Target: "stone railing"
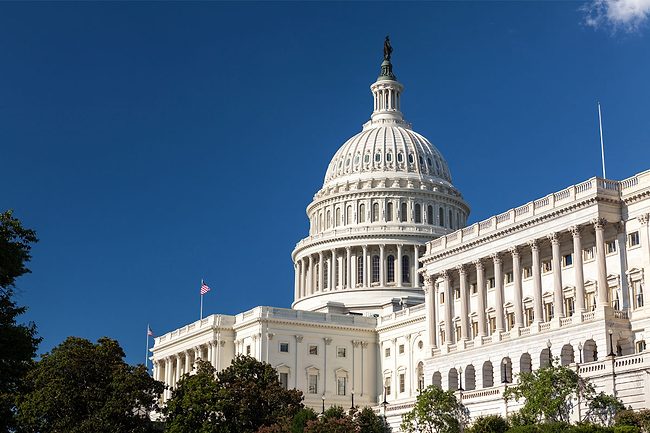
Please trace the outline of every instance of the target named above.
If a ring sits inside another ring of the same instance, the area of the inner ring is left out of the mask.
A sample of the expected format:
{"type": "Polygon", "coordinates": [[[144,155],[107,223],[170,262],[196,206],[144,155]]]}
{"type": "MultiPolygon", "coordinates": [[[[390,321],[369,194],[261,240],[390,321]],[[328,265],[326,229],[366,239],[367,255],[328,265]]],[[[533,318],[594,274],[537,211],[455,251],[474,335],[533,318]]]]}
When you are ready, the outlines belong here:
{"type": "Polygon", "coordinates": [[[230,328],[235,322],[235,316],[223,315],[212,315],[197,321],[186,325],[182,327],[155,338],[154,347],[161,344],[165,344],[171,341],[190,335],[199,333],[205,330],[222,327],[230,328]]]}
{"type": "Polygon", "coordinates": [[[404,223],[397,223],[389,224],[382,222],[372,222],[370,223],[364,223],[345,228],[341,227],[337,228],[329,229],[321,233],[311,235],[299,241],[296,245],[297,248],[322,240],[333,240],[347,236],[355,236],[363,234],[385,234],[403,233],[416,234],[428,237],[432,237],[448,231],[437,226],[421,223],[414,223],[410,224],[404,223]]]}
{"type": "Polygon", "coordinates": [[[235,316],[234,326],[239,324],[253,320],[265,319],[288,320],[302,322],[325,323],[341,325],[350,325],[367,327],[376,325],[376,318],[371,316],[349,315],[328,313],[324,313],[290,309],[273,307],[260,306],[239,314],[235,316]]]}
{"type": "Polygon", "coordinates": [[[650,169],[625,180],[617,181],[595,177],[546,196],[492,217],[483,221],[477,222],[470,226],[433,240],[426,245],[426,255],[435,254],[453,246],[457,246],[510,226],[587,198],[598,195],[618,198],[632,192],[631,189],[646,188],[650,187],[650,169]]]}
{"type": "Polygon", "coordinates": [[[403,309],[393,313],[380,316],[379,320],[379,324],[384,325],[394,321],[396,322],[407,319],[414,316],[424,316],[425,304],[421,303],[412,307],[403,309]]]}

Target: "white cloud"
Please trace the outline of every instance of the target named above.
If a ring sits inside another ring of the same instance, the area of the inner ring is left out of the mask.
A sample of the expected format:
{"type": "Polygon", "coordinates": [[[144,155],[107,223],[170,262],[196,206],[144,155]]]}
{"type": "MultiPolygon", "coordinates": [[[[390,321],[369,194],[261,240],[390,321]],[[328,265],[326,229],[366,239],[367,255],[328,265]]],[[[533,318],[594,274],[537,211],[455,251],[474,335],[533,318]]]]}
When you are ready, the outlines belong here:
{"type": "Polygon", "coordinates": [[[639,29],[650,17],[650,0],[593,0],[582,8],[585,15],[585,22],[587,25],[595,28],[608,27],[615,31],[620,30],[628,32],[633,32],[639,29]]]}

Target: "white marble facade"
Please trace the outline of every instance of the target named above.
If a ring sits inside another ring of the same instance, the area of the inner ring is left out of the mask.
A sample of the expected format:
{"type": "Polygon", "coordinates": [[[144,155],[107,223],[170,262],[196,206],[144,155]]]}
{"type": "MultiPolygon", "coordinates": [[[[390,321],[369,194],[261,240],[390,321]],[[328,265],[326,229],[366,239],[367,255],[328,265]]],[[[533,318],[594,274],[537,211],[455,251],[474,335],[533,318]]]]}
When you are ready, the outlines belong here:
{"type": "Polygon", "coordinates": [[[592,178],[467,227],[469,207],[452,183],[448,166],[441,154],[427,139],[413,131],[400,112],[402,85],[395,79],[390,62],[384,62],[379,78],[372,86],[373,114],[360,133],[347,140],[331,160],[322,186],[307,209],[310,225],[309,235],[298,243],[292,255],[295,273],[293,308],[258,307],[235,316],[213,315],[156,338],[152,353],[154,377],[173,388],[183,373],[191,373],[196,358],[208,360],[220,371],[238,354],[247,354],[274,365],[284,386],[303,390],[306,404],[319,411],[323,404],[349,407],[353,404],[378,408],[396,428],[403,413],[411,409],[419,388],[433,384],[456,391],[473,416],[491,413],[507,414],[518,407],[513,402],[505,403],[500,395],[517,374],[546,364],[552,356],[577,369],[599,388],[619,397],[636,409],[650,406],[650,358],[645,343],[650,326],[650,309],[644,299],[645,274],[650,268],[650,170],[621,181],[592,178]]]}

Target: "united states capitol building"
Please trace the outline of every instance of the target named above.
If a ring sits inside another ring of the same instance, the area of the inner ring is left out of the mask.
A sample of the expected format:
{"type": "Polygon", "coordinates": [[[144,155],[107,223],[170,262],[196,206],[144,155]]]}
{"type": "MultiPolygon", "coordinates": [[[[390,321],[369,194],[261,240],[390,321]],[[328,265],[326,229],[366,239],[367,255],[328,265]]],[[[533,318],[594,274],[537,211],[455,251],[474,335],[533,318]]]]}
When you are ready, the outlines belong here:
{"type": "Polygon", "coordinates": [[[307,208],[310,225],[309,234],[297,243],[292,255],[295,270],[294,299],[291,309],[262,306],[234,315],[215,314],[157,337],[152,352],[153,376],[173,388],[183,374],[191,372],[196,359],[208,360],[218,370],[226,368],[237,354],[250,355],[275,367],[283,386],[302,390],[306,404],[320,412],[323,406],[372,406],[385,415],[396,431],[403,414],[412,408],[419,389],[433,384],[456,392],[473,417],[488,414],[509,414],[518,409],[518,402],[504,400],[501,395],[520,373],[547,365],[552,358],[577,370],[600,390],[615,395],[632,408],[650,407],[650,354],[646,350],[646,339],[650,338],[650,300],[645,295],[645,273],[650,271],[650,170],[619,181],[594,177],[570,186],[467,226],[470,208],[454,184],[444,156],[428,139],[414,131],[401,112],[402,85],[393,73],[389,46],[378,79],[371,86],[374,111],[360,132],[345,142],[331,159],[322,187],[307,208]]]}

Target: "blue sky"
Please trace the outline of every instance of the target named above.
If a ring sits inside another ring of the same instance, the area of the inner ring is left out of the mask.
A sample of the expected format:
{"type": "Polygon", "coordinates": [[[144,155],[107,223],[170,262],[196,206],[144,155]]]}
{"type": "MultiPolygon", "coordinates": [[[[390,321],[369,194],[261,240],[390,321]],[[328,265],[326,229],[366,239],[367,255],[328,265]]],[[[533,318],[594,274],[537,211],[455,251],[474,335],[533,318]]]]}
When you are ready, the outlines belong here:
{"type": "Polygon", "coordinates": [[[37,230],[40,240],[33,250],[32,273],[18,280],[18,302],[30,308],[24,319],[35,321],[42,337],[41,354],[72,334],[93,340],[106,335],[120,340],[130,362],[143,362],[146,323],[159,334],[199,319],[199,280],[204,277],[214,290],[205,297],[205,313],[236,313],[259,305],[290,306],[293,292],[293,268],[289,252],[308,231],[305,208],[322,183],[327,164],[339,146],[369,118],[372,106],[369,86],[379,73],[384,35],[392,35],[394,71],[406,88],[401,105],[408,120],[437,146],[449,162],[454,182],[471,206],[471,223],[601,173],[596,101],[602,102],[608,177],[620,179],[650,168],[650,45],[646,10],[618,13],[604,0],[594,3],[571,2],[247,3],[2,3],[0,11],[0,209],[13,208],[26,225],[37,230]]]}

